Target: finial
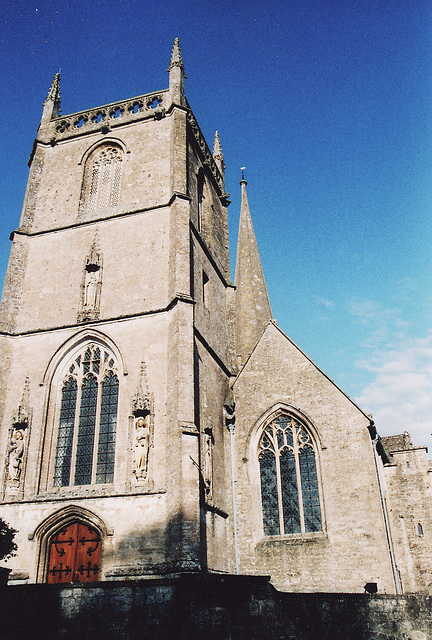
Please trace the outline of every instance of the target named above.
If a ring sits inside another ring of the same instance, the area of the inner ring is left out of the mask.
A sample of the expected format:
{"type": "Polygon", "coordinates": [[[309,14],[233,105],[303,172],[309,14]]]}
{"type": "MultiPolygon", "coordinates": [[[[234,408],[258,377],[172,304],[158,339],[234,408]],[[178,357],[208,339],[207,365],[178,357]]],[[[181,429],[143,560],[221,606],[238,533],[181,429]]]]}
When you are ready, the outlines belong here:
{"type": "Polygon", "coordinates": [[[174,67],[180,67],[184,72],[184,67],[178,37],[176,37],[174,41],[171,57],[170,64],[168,70],[169,71],[174,67]]]}
{"type": "Polygon", "coordinates": [[[241,181],[240,183],[244,182],[245,184],[246,182],[244,172],[246,168],[247,167],[241,167],[240,169],[242,173],[241,181]]]}

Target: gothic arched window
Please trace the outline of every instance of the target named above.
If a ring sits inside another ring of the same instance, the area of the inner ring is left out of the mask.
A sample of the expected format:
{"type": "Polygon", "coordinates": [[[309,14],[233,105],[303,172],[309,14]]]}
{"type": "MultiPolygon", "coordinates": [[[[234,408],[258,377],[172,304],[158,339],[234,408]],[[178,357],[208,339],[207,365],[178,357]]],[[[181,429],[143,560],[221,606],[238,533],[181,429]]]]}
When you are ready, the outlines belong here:
{"type": "Polygon", "coordinates": [[[260,472],[263,525],[265,535],[284,535],[316,532],[322,530],[322,523],[316,461],[314,445],[311,435],[302,423],[287,413],[279,416],[266,426],[260,439],[258,456],[260,472]]]}
{"type": "Polygon", "coordinates": [[[119,382],[115,360],[110,351],[101,345],[93,343],[86,345],[75,355],[62,381],[56,451],[53,476],[53,484],[57,487],[75,485],[103,484],[113,482],[119,382]]]}
{"type": "Polygon", "coordinates": [[[113,144],[107,144],[96,149],[87,159],[83,186],[83,195],[84,207],[87,212],[92,212],[114,208],[119,205],[123,155],[122,150],[117,146],[113,144]]]}

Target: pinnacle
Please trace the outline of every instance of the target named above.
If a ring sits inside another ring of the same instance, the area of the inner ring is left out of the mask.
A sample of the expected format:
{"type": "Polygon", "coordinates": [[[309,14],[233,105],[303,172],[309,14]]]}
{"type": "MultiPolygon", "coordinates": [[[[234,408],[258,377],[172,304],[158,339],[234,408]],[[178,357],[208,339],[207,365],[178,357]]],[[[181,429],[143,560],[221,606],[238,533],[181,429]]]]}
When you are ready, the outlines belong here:
{"type": "Polygon", "coordinates": [[[174,41],[171,57],[170,64],[168,70],[169,72],[173,67],[177,66],[184,70],[184,68],[178,37],[176,37],[174,41]]]}
{"type": "Polygon", "coordinates": [[[21,399],[21,405],[24,406],[28,405],[29,401],[30,391],[30,379],[28,375],[27,375],[25,379],[22,396],[21,399]]]}
{"type": "Polygon", "coordinates": [[[60,89],[60,70],[55,75],[51,86],[46,99],[45,102],[51,101],[59,107],[60,107],[60,96],[61,98],[60,89]]]}
{"type": "Polygon", "coordinates": [[[213,153],[213,157],[216,158],[223,160],[223,154],[221,145],[220,138],[218,131],[215,132],[214,144],[213,153]]]}

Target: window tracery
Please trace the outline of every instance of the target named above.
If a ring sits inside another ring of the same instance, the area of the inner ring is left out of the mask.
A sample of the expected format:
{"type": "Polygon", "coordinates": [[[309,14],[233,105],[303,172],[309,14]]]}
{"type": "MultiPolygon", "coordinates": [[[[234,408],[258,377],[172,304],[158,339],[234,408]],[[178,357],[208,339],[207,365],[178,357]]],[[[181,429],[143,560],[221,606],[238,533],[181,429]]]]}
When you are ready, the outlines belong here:
{"type": "Polygon", "coordinates": [[[53,483],[54,487],[112,483],[114,478],[114,465],[119,383],[115,360],[109,350],[101,345],[92,343],[84,346],[79,353],[75,355],[62,382],[55,462],[54,461],[53,483]]]}
{"type": "Polygon", "coordinates": [[[264,534],[269,536],[312,533],[322,530],[322,522],[315,449],[311,435],[303,424],[292,416],[285,414],[277,417],[265,427],[260,439],[258,456],[260,471],[262,510],[264,534]]]}
{"type": "Polygon", "coordinates": [[[86,212],[92,213],[118,207],[120,200],[120,191],[122,170],[123,154],[121,149],[113,144],[100,146],[88,157],[84,178],[82,200],[86,212]]]}

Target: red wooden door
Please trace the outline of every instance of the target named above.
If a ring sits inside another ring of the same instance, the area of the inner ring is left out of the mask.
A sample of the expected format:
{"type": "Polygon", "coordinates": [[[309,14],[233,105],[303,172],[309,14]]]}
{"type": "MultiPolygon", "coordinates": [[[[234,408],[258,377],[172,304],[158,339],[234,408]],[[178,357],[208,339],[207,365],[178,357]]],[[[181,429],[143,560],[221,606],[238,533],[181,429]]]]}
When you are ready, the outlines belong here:
{"type": "Polygon", "coordinates": [[[50,542],[49,562],[47,582],[56,584],[60,583],[81,582],[93,582],[99,580],[100,561],[101,539],[99,534],[94,528],[79,522],[75,522],[62,529],[54,535],[50,542]]]}

